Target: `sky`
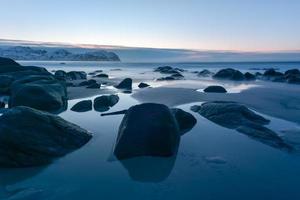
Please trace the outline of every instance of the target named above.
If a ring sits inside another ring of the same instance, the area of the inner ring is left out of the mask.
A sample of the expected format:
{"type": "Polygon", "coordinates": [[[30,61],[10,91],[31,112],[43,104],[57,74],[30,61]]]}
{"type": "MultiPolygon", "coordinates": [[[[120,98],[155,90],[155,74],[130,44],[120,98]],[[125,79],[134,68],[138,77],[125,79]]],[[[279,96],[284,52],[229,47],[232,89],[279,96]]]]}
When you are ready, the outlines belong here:
{"type": "Polygon", "coordinates": [[[300,50],[300,0],[0,0],[0,39],[7,39],[55,42],[63,42],[81,44],[92,44],[140,47],[169,48],[212,50],[257,51],[287,51],[300,50]]]}

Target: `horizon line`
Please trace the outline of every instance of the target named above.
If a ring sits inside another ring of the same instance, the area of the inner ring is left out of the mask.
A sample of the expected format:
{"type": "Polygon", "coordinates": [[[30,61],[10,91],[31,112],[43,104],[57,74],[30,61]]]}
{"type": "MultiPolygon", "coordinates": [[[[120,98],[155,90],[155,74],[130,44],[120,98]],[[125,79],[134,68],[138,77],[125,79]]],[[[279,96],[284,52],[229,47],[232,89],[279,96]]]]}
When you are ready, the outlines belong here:
{"type": "Polygon", "coordinates": [[[96,44],[77,43],[67,42],[59,42],[61,41],[55,42],[41,41],[33,40],[13,39],[4,38],[0,38],[0,41],[15,42],[26,42],[38,45],[38,44],[51,45],[64,45],[76,47],[81,48],[93,49],[98,48],[109,48],[113,49],[113,48],[134,49],[145,49],[164,50],[168,50],[181,51],[179,50],[198,52],[220,52],[245,53],[300,53],[300,49],[282,50],[232,50],[212,49],[196,49],[190,48],[192,49],[184,48],[177,48],[157,47],[133,46],[116,45],[96,44]]]}

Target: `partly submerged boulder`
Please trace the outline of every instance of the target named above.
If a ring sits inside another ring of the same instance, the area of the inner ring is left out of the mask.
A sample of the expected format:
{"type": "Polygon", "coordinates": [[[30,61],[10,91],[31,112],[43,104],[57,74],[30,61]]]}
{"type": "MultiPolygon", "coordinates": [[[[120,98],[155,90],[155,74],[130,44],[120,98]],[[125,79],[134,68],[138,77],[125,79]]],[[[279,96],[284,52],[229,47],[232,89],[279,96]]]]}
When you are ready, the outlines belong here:
{"type": "Polygon", "coordinates": [[[203,92],[210,93],[225,93],[227,92],[225,88],[221,86],[213,85],[214,86],[209,86],[203,90],[205,91],[203,92]]]}
{"type": "Polygon", "coordinates": [[[75,80],[87,79],[87,75],[86,72],[82,71],[71,71],[67,73],[67,75],[68,79],[75,80]]]}
{"type": "Polygon", "coordinates": [[[250,81],[252,81],[256,79],[256,76],[254,74],[247,72],[244,74],[245,80],[250,81]]]}
{"type": "Polygon", "coordinates": [[[94,100],[94,109],[99,112],[102,112],[107,111],[116,104],[118,103],[119,99],[120,98],[116,95],[101,95],[103,96],[96,97],[94,100]]]}
{"type": "Polygon", "coordinates": [[[126,78],[123,80],[117,85],[115,87],[119,89],[131,90],[132,88],[132,79],[130,78],[126,78]]]}
{"type": "Polygon", "coordinates": [[[279,137],[276,133],[269,129],[263,126],[270,122],[270,121],[250,110],[245,106],[235,102],[215,101],[203,103],[201,106],[192,106],[191,109],[211,121],[217,124],[227,128],[234,129],[252,138],[270,146],[280,149],[288,151],[292,151],[293,149],[290,145],[285,143],[283,139],[279,137]]]}
{"type": "Polygon", "coordinates": [[[1,116],[0,117],[0,167],[28,167],[41,165],[50,163],[54,159],[65,155],[81,147],[89,141],[92,136],[85,130],[76,125],[66,121],[58,116],[26,107],[21,106],[10,109],[1,116]]]}
{"type": "Polygon", "coordinates": [[[142,82],[137,86],[140,88],[145,88],[151,86],[149,84],[142,82]]]}
{"type": "Polygon", "coordinates": [[[14,80],[13,76],[9,75],[0,75],[0,94],[9,94],[10,92],[10,87],[14,80]]]}
{"type": "Polygon", "coordinates": [[[180,133],[179,127],[174,116],[171,111],[167,106],[160,104],[148,103],[137,105],[129,108],[124,117],[119,128],[118,136],[115,144],[114,151],[115,156],[119,159],[125,159],[140,156],[171,156],[176,154],[178,146],[180,139],[180,133]]]}
{"type": "Polygon", "coordinates": [[[200,77],[208,77],[214,74],[213,73],[213,72],[210,71],[206,69],[203,70],[199,72],[197,72],[197,75],[200,77]]]}
{"type": "Polygon", "coordinates": [[[13,82],[11,86],[11,96],[9,100],[9,107],[22,106],[26,106],[37,109],[52,112],[58,112],[63,109],[65,109],[67,101],[67,97],[66,86],[62,83],[51,76],[28,76],[13,82]]]}
{"type": "Polygon", "coordinates": [[[99,89],[101,86],[101,84],[97,83],[93,83],[89,85],[85,88],[92,89],[99,89]]]}
{"type": "Polygon", "coordinates": [[[81,101],[75,104],[71,109],[72,111],[79,112],[84,112],[92,110],[92,100],[84,100],[82,101],[81,101]]]}
{"type": "Polygon", "coordinates": [[[171,111],[175,118],[179,128],[180,135],[182,135],[188,132],[189,131],[196,125],[197,121],[195,117],[191,114],[181,109],[177,108],[172,108],[171,111]]]}
{"type": "Polygon", "coordinates": [[[237,81],[241,81],[245,79],[244,74],[237,70],[230,68],[225,68],[227,69],[222,69],[216,73],[213,77],[213,78],[218,79],[223,79],[237,81]]]}
{"type": "Polygon", "coordinates": [[[102,78],[108,78],[110,77],[106,74],[102,73],[95,75],[95,77],[102,78]]]}

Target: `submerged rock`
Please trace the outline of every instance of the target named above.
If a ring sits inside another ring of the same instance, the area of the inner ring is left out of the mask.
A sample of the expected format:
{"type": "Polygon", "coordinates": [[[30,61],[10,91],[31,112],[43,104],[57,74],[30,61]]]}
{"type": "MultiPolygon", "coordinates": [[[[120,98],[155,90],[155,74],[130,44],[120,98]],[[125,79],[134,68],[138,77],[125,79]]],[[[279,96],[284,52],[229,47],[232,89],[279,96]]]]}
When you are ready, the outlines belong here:
{"type": "Polygon", "coordinates": [[[119,99],[120,98],[116,95],[103,95],[99,97],[96,97],[94,100],[94,109],[97,111],[102,112],[107,111],[116,104],[118,103],[119,99]]]}
{"type": "Polygon", "coordinates": [[[11,96],[9,100],[9,107],[22,106],[26,106],[37,109],[46,111],[55,112],[65,109],[67,101],[67,97],[66,86],[54,78],[50,76],[27,76],[27,77],[13,82],[11,86],[11,96]]]}
{"type": "Polygon", "coordinates": [[[244,74],[245,80],[251,81],[256,79],[256,76],[255,75],[248,72],[247,72],[244,74]]]}
{"type": "Polygon", "coordinates": [[[212,75],[213,75],[213,73],[206,69],[203,70],[199,72],[197,72],[197,75],[201,77],[208,77],[212,75]]]}
{"type": "Polygon", "coordinates": [[[89,79],[91,80],[84,81],[79,83],[78,86],[87,86],[92,84],[97,83],[97,81],[93,79],[89,79]]]}
{"type": "Polygon", "coordinates": [[[146,83],[141,82],[138,86],[140,88],[145,88],[151,86],[146,83]]]}
{"type": "Polygon", "coordinates": [[[221,86],[209,86],[203,90],[205,91],[203,92],[210,93],[226,93],[227,92],[225,88],[221,86]]]}
{"type": "Polygon", "coordinates": [[[121,89],[131,90],[132,88],[132,79],[130,78],[125,78],[124,80],[119,83],[119,84],[115,86],[116,88],[121,89]]]}
{"type": "Polygon", "coordinates": [[[265,71],[263,75],[266,77],[270,77],[283,76],[283,73],[279,72],[274,69],[269,69],[265,71]]]}
{"type": "Polygon", "coordinates": [[[84,112],[92,110],[92,100],[84,100],[82,101],[81,101],[75,104],[71,109],[72,111],[79,112],[84,112]]]}
{"type": "Polygon", "coordinates": [[[102,86],[98,83],[93,83],[89,85],[85,88],[92,89],[98,89],[102,86]]]}
{"type": "Polygon", "coordinates": [[[287,70],[284,74],[286,76],[291,76],[289,75],[296,76],[300,76],[300,70],[298,69],[289,69],[291,70],[287,70]]]}
{"type": "Polygon", "coordinates": [[[101,74],[96,75],[95,77],[102,78],[108,78],[110,77],[106,74],[101,73],[101,74]]]}
{"type": "Polygon", "coordinates": [[[157,81],[170,81],[175,80],[177,79],[172,76],[168,76],[166,77],[162,77],[157,79],[157,81]]]}
{"type": "Polygon", "coordinates": [[[82,71],[72,71],[67,73],[67,77],[72,80],[76,80],[87,79],[87,75],[86,72],[82,71]]]}
{"type": "Polygon", "coordinates": [[[263,126],[270,122],[270,121],[250,110],[243,105],[233,102],[215,101],[211,102],[204,103],[200,106],[193,106],[191,109],[211,121],[226,128],[235,129],[240,132],[252,138],[270,146],[280,149],[288,151],[292,151],[293,149],[290,145],[286,144],[278,135],[271,130],[263,126]]]}
{"type": "Polygon", "coordinates": [[[225,68],[227,69],[222,69],[216,73],[213,77],[213,78],[218,79],[224,79],[237,81],[241,81],[245,79],[244,74],[243,75],[240,71],[230,68],[225,68]]]}
{"type": "Polygon", "coordinates": [[[180,140],[180,136],[179,127],[174,116],[171,111],[167,106],[160,104],[149,103],[145,103],[140,105],[132,106],[126,113],[123,119],[119,128],[119,131],[115,146],[114,151],[115,156],[119,159],[125,159],[140,156],[171,156],[176,154],[178,146],[180,140]]]}
{"type": "Polygon", "coordinates": [[[58,116],[26,107],[21,106],[13,108],[4,113],[0,118],[0,167],[28,167],[42,165],[50,163],[56,158],[63,156],[81,147],[89,141],[92,136],[85,130],[76,125],[66,121],[58,116]]]}

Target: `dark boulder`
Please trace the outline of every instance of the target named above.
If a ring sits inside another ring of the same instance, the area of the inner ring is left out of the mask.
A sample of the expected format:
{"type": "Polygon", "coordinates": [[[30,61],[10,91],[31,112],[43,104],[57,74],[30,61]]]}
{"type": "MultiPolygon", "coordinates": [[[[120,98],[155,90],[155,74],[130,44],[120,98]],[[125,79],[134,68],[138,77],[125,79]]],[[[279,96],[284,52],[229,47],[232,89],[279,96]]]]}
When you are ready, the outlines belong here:
{"type": "Polygon", "coordinates": [[[241,81],[245,79],[244,74],[237,70],[230,68],[225,68],[227,69],[222,69],[216,73],[213,77],[213,78],[218,79],[223,79],[237,81],[241,81]]]}
{"type": "Polygon", "coordinates": [[[72,71],[67,73],[67,77],[72,80],[76,80],[87,79],[87,74],[85,72],[81,71],[72,71]]]}
{"type": "Polygon", "coordinates": [[[256,76],[254,74],[247,72],[244,74],[245,80],[251,81],[256,79],[256,76]]]}
{"type": "Polygon", "coordinates": [[[41,110],[52,112],[58,112],[65,108],[66,106],[67,97],[66,86],[51,76],[28,76],[13,82],[11,86],[11,96],[9,100],[9,107],[22,106],[26,106],[34,108],[41,110]]]}
{"type": "Polygon", "coordinates": [[[20,107],[13,108],[4,113],[0,118],[0,167],[29,167],[47,164],[52,162],[56,158],[63,156],[81,147],[89,141],[92,136],[85,130],[76,125],[66,121],[58,116],[26,107],[20,107]]]}
{"type": "Polygon", "coordinates": [[[94,109],[99,112],[102,112],[107,111],[116,104],[118,103],[119,99],[120,98],[116,95],[101,95],[103,96],[96,97],[94,100],[94,109]]]}
{"type": "Polygon", "coordinates": [[[138,86],[140,88],[145,88],[151,86],[146,83],[141,82],[138,86]]]}
{"type": "Polygon", "coordinates": [[[173,77],[176,79],[180,79],[184,77],[181,73],[177,72],[175,73],[174,73],[170,76],[173,77]]]}
{"type": "Polygon", "coordinates": [[[54,75],[57,79],[62,80],[66,80],[67,78],[67,73],[65,71],[61,70],[56,70],[58,71],[55,71],[54,75]]]}
{"type": "Polygon", "coordinates": [[[213,73],[206,69],[203,70],[199,72],[197,72],[197,75],[200,77],[208,77],[212,75],[213,75],[213,73]]]}
{"type": "Polygon", "coordinates": [[[116,88],[121,89],[131,90],[132,88],[132,79],[130,78],[125,78],[125,79],[121,81],[118,85],[115,86],[116,88]]]}
{"type": "Polygon", "coordinates": [[[195,117],[191,114],[182,110],[183,109],[176,108],[172,108],[171,111],[175,118],[177,123],[178,123],[179,129],[180,134],[182,135],[188,132],[189,131],[196,125],[197,121],[195,117]]]}
{"type": "Polygon", "coordinates": [[[97,83],[97,81],[93,79],[89,79],[91,80],[84,81],[79,83],[78,86],[87,86],[92,84],[97,83]]]}
{"type": "Polygon", "coordinates": [[[284,74],[275,70],[276,69],[269,69],[265,71],[263,75],[266,77],[277,77],[275,76],[279,77],[277,76],[283,76],[284,74]]]}
{"type": "Polygon", "coordinates": [[[119,128],[118,136],[116,142],[114,149],[114,155],[119,159],[126,159],[139,156],[171,156],[177,153],[177,150],[180,139],[180,134],[178,125],[174,116],[171,111],[167,106],[160,104],[148,103],[137,105],[129,108],[124,117],[119,128]]]}
{"type": "Polygon", "coordinates": [[[209,86],[203,90],[205,91],[203,92],[210,93],[225,93],[227,92],[225,88],[221,86],[213,85],[214,86],[209,86]]]}
{"type": "Polygon", "coordinates": [[[14,80],[13,76],[9,75],[0,75],[0,94],[9,94],[10,92],[10,87],[14,80]]]}
{"type": "Polygon", "coordinates": [[[173,68],[170,66],[161,66],[163,67],[159,67],[154,70],[155,72],[159,72],[163,74],[175,74],[179,75],[181,71],[182,73],[184,70],[177,68],[173,68]]]}
{"type": "Polygon", "coordinates": [[[219,125],[230,129],[234,129],[244,134],[245,134],[251,138],[278,149],[285,150],[289,152],[294,149],[288,144],[274,132],[263,126],[268,124],[270,121],[250,110],[246,107],[238,103],[232,102],[219,101],[210,102],[204,103],[200,106],[194,106],[190,109],[197,112],[204,117],[213,122],[219,125]]]}
{"type": "Polygon", "coordinates": [[[0,73],[5,73],[19,71],[23,70],[23,67],[19,64],[13,60],[9,58],[0,57],[0,73]]]}
{"type": "Polygon", "coordinates": [[[98,89],[102,86],[98,83],[91,83],[91,84],[86,87],[86,88],[91,89],[98,89]]]}
{"type": "Polygon", "coordinates": [[[110,77],[106,74],[101,73],[101,74],[96,75],[95,77],[102,78],[108,78],[110,77]]]}
{"type": "Polygon", "coordinates": [[[157,79],[157,81],[171,81],[176,80],[176,78],[172,76],[168,76],[166,77],[162,77],[157,79]]]}
{"type": "Polygon", "coordinates": [[[287,70],[284,74],[286,76],[292,75],[293,76],[300,76],[300,70],[298,69],[289,69],[291,70],[287,70]]]}
{"type": "Polygon", "coordinates": [[[288,78],[287,79],[287,83],[294,84],[300,84],[300,76],[292,76],[288,78]]]}
{"type": "Polygon", "coordinates": [[[84,112],[92,110],[92,100],[84,100],[82,101],[81,101],[75,104],[71,109],[72,111],[79,112],[84,112]]]}

